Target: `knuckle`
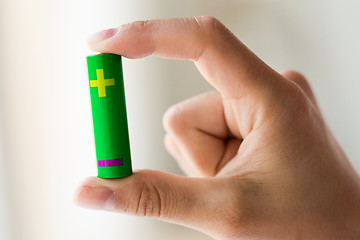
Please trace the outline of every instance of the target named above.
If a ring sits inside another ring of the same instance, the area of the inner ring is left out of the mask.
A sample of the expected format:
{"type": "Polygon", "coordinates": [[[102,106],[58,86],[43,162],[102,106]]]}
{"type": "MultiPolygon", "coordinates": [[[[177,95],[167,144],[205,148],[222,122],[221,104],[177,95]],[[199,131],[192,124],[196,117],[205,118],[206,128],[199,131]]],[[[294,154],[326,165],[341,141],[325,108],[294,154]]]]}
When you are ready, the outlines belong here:
{"type": "Polygon", "coordinates": [[[162,207],[161,205],[162,201],[160,193],[158,189],[154,184],[148,183],[140,183],[142,184],[137,184],[136,189],[134,192],[134,197],[130,199],[128,205],[125,209],[125,212],[131,214],[139,216],[143,216],[157,218],[161,217],[161,211],[162,207]]]}
{"type": "Polygon", "coordinates": [[[169,153],[173,156],[178,163],[181,163],[180,159],[182,159],[182,155],[180,151],[179,152],[179,147],[178,143],[170,134],[166,134],[166,136],[164,138],[164,143],[165,147],[169,153]]]}
{"type": "Polygon", "coordinates": [[[308,99],[306,94],[303,88],[301,87],[297,84],[293,84],[288,87],[288,94],[287,94],[294,104],[298,105],[302,107],[305,107],[303,106],[308,104],[307,98],[308,99]]]}
{"type": "Polygon", "coordinates": [[[180,132],[184,127],[186,119],[186,115],[187,115],[184,105],[181,103],[179,103],[169,108],[164,115],[163,120],[163,124],[166,131],[176,133],[180,132]]]}
{"type": "Polygon", "coordinates": [[[200,16],[202,17],[197,17],[196,20],[201,28],[206,29],[204,30],[213,32],[212,31],[220,29],[224,27],[222,23],[216,18],[212,16],[200,16]]]}
{"type": "Polygon", "coordinates": [[[290,70],[286,70],[281,73],[284,77],[294,82],[295,83],[302,89],[306,92],[307,92],[311,91],[311,87],[308,81],[304,75],[296,71],[290,70]]]}
{"type": "Polygon", "coordinates": [[[202,17],[197,17],[197,20],[201,23],[206,26],[213,26],[220,22],[218,19],[212,16],[200,16],[202,17]]]}
{"type": "Polygon", "coordinates": [[[202,47],[198,48],[198,52],[191,58],[192,60],[197,61],[205,51],[206,48],[204,47],[208,44],[215,44],[215,42],[222,41],[224,40],[224,37],[228,36],[232,36],[231,32],[216,18],[212,16],[199,16],[201,17],[197,17],[193,18],[194,22],[197,27],[197,40],[201,42],[202,47]],[[215,41],[216,38],[218,41],[215,41]]]}
{"type": "MultiPolygon", "coordinates": [[[[276,103],[278,114],[273,119],[282,123],[281,128],[293,131],[295,129],[299,126],[304,124],[308,124],[312,123],[314,118],[318,114],[316,107],[312,102],[312,101],[309,97],[307,92],[297,84],[292,82],[285,83],[277,96],[276,103]]],[[[272,103],[272,107],[268,105],[269,109],[274,109],[274,105],[272,103]]]]}
{"type": "Polygon", "coordinates": [[[311,105],[308,97],[302,88],[297,85],[293,86],[288,89],[288,99],[287,103],[288,111],[289,116],[292,116],[299,120],[310,115],[311,105]]]}
{"type": "Polygon", "coordinates": [[[286,71],[282,71],[281,74],[285,77],[291,79],[302,79],[306,80],[306,79],[303,74],[302,74],[299,72],[292,70],[284,70],[286,71]]]}
{"type": "Polygon", "coordinates": [[[151,25],[149,20],[145,20],[143,21],[137,21],[127,24],[126,27],[134,30],[144,31],[146,29],[151,25]]]}

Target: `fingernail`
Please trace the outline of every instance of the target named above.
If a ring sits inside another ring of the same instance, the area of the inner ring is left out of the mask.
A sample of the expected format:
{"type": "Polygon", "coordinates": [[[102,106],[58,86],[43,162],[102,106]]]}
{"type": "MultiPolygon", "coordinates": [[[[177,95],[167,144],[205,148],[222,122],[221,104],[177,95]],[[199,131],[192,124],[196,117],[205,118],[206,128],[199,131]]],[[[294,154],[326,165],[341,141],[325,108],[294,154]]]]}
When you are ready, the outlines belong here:
{"type": "Polygon", "coordinates": [[[115,35],[118,30],[118,28],[110,28],[112,29],[108,29],[100,31],[88,37],[88,42],[95,42],[104,40],[109,38],[115,35]]]}
{"type": "Polygon", "coordinates": [[[104,187],[82,187],[79,192],[75,197],[75,203],[81,207],[82,207],[90,209],[105,210],[111,210],[115,209],[116,201],[115,192],[108,188],[104,187]]]}

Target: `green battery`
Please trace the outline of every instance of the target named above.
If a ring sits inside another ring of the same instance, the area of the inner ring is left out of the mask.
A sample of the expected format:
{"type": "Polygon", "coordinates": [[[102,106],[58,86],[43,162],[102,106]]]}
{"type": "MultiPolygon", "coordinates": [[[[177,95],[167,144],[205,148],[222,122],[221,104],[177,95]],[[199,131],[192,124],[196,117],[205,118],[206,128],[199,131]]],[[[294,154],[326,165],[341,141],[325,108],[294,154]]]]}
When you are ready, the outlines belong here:
{"type": "Polygon", "coordinates": [[[131,156],[130,149],[125,96],[125,92],[123,79],[122,64],[121,56],[113,54],[97,54],[99,55],[88,56],[87,59],[90,93],[93,121],[98,173],[98,177],[103,178],[115,178],[128,176],[132,174],[131,156]]]}

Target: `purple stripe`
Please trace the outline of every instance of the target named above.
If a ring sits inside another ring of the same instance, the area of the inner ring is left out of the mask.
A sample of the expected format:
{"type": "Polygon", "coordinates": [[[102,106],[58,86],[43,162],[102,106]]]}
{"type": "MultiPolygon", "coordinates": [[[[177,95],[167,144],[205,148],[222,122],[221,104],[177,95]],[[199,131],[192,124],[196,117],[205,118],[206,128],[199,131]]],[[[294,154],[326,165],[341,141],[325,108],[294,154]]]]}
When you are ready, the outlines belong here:
{"type": "Polygon", "coordinates": [[[105,167],[116,166],[123,165],[123,160],[121,159],[112,159],[110,160],[98,160],[98,166],[101,167],[105,167]]]}

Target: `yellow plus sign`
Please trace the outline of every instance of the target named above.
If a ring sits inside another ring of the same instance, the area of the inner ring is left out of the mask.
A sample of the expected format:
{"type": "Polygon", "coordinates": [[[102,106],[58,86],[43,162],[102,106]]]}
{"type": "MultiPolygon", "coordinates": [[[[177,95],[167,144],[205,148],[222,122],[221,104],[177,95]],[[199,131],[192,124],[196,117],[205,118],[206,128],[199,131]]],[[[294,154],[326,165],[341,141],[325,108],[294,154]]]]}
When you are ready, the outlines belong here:
{"type": "Polygon", "coordinates": [[[105,88],[106,86],[110,86],[115,85],[115,80],[113,79],[104,79],[104,76],[103,69],[96,69],[97,79],[98,80],[90,80],[90,87],[98,87],[99,98],[100,97],[106,97],[106,92],[105,88]]]}

